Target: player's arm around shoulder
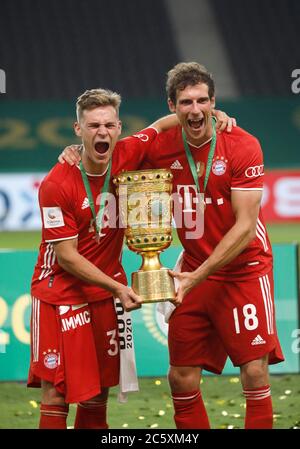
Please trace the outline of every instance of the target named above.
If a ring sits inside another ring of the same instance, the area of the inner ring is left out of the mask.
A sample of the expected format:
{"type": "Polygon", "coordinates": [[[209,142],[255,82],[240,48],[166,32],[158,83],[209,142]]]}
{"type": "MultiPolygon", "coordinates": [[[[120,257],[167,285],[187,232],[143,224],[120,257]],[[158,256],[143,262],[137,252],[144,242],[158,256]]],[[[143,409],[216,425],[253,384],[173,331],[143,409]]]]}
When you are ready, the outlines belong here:
{"type": "Polygon", "coordinates": [[[154,122],[148,127],[153,128],[159,133],[166,131],[167,131],[172,128],[179,125],[179,121],[176,114],[170,114],[161,118],[160,118],[154,122]]]}

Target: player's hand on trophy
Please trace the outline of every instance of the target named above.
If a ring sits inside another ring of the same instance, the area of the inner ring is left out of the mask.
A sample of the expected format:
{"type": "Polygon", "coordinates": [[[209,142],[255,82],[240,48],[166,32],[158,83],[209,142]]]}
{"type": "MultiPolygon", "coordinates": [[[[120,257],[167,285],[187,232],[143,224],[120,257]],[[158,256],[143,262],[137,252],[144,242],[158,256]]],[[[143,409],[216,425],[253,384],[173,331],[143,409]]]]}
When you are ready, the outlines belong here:
{"type": "Polygon", "coordinates": [[[141,307],[142,300],[130,287],[126,286],[122,286],[117,292],[115,296],[120,299],[124,308],[127,312],[137,309],[141,307]]]}
{"type": "Polygon", "coordinates": [[[62,165],[65,161],[66,162],[70,165],[78,165],[81,159],[81,149],[82,145],[72,145],[65,147],[61,154],[58,156],[58,160],[62,165]]]}
{"type": "Polygon", "coordinates": [[[216,126],[216,131],[219,133],[223,132],[221,131],[231,132],[233,127],[237,126],[236,119],[232,117],[229,117],[225,112],[218,110],[213,109],[213,114],[216,119],[217,119],[216,126]]]}
{"type": "Polygon", "coordinates": [[[184,297],[198,282],[193,272],[177,272],[170,270],[168,270],[169,274],[175,279],[178,281],[176,292],[176,297],[174,301],[172,301],[175,306],[179,306],[182,302],[184,297]]]}

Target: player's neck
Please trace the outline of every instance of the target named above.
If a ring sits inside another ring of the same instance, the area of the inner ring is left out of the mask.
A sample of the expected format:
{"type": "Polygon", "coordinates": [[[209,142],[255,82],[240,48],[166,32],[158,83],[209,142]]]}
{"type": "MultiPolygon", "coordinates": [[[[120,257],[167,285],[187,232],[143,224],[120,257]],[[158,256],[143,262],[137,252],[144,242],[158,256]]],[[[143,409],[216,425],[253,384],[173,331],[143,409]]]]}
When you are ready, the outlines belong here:
{"type": "Polygon", "coordinates": [[[82,163],[85,170],[87,174],[100,176],[104,175],[107,171],[108,167],[108,162],[102,163],[96,163],[91,160],[88,156],[86,152],[86,151],[83,150],[82,157],[82,163]]]}

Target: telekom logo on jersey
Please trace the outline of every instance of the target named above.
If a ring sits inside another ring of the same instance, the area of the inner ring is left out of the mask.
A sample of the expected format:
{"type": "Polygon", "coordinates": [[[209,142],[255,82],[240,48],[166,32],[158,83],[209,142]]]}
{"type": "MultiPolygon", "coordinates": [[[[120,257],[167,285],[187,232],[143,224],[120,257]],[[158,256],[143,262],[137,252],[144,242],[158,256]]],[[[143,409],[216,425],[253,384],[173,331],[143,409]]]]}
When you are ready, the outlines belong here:
{"type": "MultiPolygon", "coordinates": [[[[171,195],[164,192],[160,193],[139,192],[128,195],[122,191],[122,196],[118,201],[114,194],[108,193],[101,228],[109,227],[114,228],[118,227],[125,228],[128,226],[137,227],[137,226],[153,228],[162,227],[172,221],[176,228],[184,228],[186,231],[186,239],[197,239],[202,237],[204,230],[204,205],[203,194],[198,193],[195,185],[177,185],[177,191],[171,195]],[[170,208],[170,201],[172,206],[170,208]]],[[[98,197],[96,203],[100,202],[98,197]]]]}

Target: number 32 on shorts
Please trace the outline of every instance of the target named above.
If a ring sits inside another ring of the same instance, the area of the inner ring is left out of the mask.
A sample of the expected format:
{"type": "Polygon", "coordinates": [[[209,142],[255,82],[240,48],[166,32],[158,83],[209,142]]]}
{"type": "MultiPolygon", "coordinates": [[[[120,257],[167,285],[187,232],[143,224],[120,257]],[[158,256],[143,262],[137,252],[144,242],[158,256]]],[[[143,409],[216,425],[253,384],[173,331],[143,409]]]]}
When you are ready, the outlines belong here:
{"type": "Polygon", "coordinates": [[[243,322],[239,319],[238,310],[237,306],[233,310],[233,315],[236,333],[239,334],[240,332],[240,326],[243,324],[246,329],[247,330],[251,330],[249,331],[256,329],[258,326],[258,319],[256,315],[256,308],[254,304],[248,304],[244,305],[242,310],[243,316],[243,322]]]}
{"type": "Polygon", "coordinates": [[[114,356],[118,354],[119,350],[119,345],[116,337],[117,333],[116,329],[112,329],[106,333],[110,338],[109,345],[110,343],[110,349],[108,349],[108,353],[110,356],[114,356]]]}

